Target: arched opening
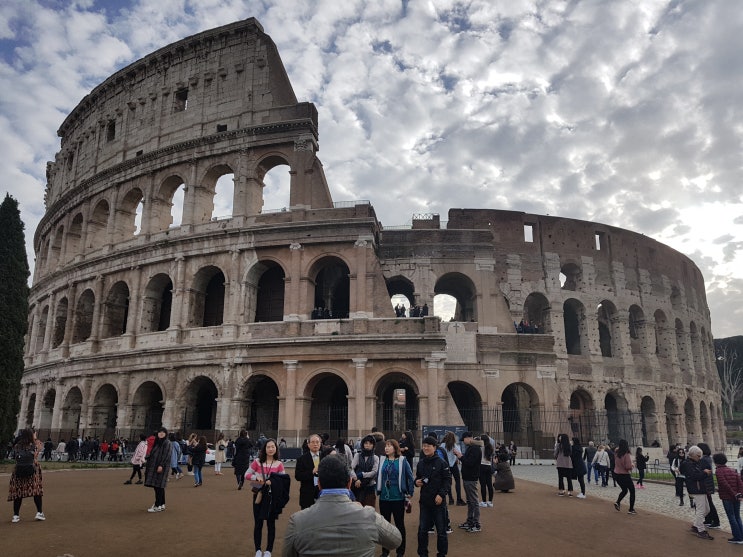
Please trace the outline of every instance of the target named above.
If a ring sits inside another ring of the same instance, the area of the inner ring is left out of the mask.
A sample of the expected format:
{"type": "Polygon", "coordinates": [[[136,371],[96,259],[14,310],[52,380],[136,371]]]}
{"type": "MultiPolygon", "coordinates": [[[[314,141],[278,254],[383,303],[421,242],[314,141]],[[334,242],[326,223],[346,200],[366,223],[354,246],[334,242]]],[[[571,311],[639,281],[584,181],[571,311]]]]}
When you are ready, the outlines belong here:
{"type": "Polygon", "coordinates": [[[124,196],[120,203],[115,215],[115,220],[114,241],[125,241],[138,234],[140,227],[144,195],[139,188],[133,188],[124,196]]]}
{"type": "Polygon", "coordinates": [[[537,436],[541,437],[537,431],[539,422],[535,423],[538,418],[537,408],[539,404],[538,396],[534,389],[524,383],[512,383],[505,388],[501,396],[503,423],[503,440],[512,440],[520,447],[536,447],[540,445],[537,436]]]}
{"type": "Polygon", "coordinates": [[[605,397],[604,404],[606,413],[607,425],[607,436],[610,441],[616,444],[621,439],[627,440],[631,446],[638,444],[640,440],[640,424],[634,424],[633,416],[629,411],[627,400],[619,393],[615,391],[610,391],[605,397]]]}
{"type": "Polygon", "coordinates": [[[658,357],[666,359],[670,361],[671,357],[671,343],[669,338],[668,325],[666,317],[664,312],[660,310],[656,310],[654,314],[654,328],[656,348],[655,352],[658,357]]]}
{"type": "Polygon", "coordinates": [[[110,384],[104,384],[96,393],[91,410],[91,421],[90,426],[93,430],[92,435],[98,435],[100,439],[105,439],[109,440],[113,438],[117,424],[117,417],[118,395],[116,389],[110,384]]]}
{"type": "Polygon", "coordinates": [[[581,388],[571,393],[569,405],[570,413],[568,419],[571,430],[571,435],[579,438],[584,444],[590,440],[604,438],[601,434],[593,400],[590,394],[581,388]]]}
{"type": "Polygon", "coordinates": [[[63,405],[61,411],[60,429],[61,429],[60,435],[64,435],[76,434],[79,430],[81,414],[82,400],[82,391],[77,387],[73,387],[67,394],[63,405]]]}
{"type": "Polygon", "coordinates": [[[563,305],[563,309],[566,349],[568,354],[573,355],[580,355],[584,353],[588,354],[585,309],[581,302],[572,298],[565,301],[563,305]]]}
{"type": "Polygon", "coordinates": [[[315,378],[312,385],[307,385],[311,400],[309,422],[310,432],[326,432],[335,438],[346,438],[348,426],[348,389],[346,384],[339,376],[329,373],[323,373],[315,378]]]}
{"type": "Polygon", "coordinates": [[[214,266],[201,268],[194,277],[193,286],[190,292],[191,302],[191,316],[188,324],[193,327],[202,327],[217,326],[223,323],[225,297],[225,276],[219,268],[214,266]]]}
{"type": "Polygon", "coordinates": [[[599,334],[599,343],[601,351],[603,357],[613,357],[615,354],[614,338],[619,339],[618,335],[615,335],[617,309],[612,302],[604,300],[597,306],[597,319],[599,334]]]}
{"type": "Polygon", "coordinates": [[[105,200],[101,200],[96,205],[87,226],[86,237],[87,247],[92,250],[101,247],[107,243],[107,233],[108,221],[110,214],[109,203],[105,200]]]}
{"type": "Polygon", "coordinates": [[[161,273],[154,276],[148,283],[144,292],[141,326],[142,332],[166,331],[170,326],[171,312],[172,306],[173,284],[169,276],[161,273]]]}
{"type": "Polygon", "coordinates": [[[676,444],[682,443],[680,431],[681,421],[681,415],[677,403],[672,398],[667,397],[664,404],[664,411],[666,419],[666,430],[668,438],[669,447],[675,447],[676,444]]]}
{"type": "Polygon", "coordinates": [[[34,347],[36,353],[41,352],[44,348],[44,340],[45,340],[47,324],[49,316],[49,306],[45,306],[42,311],[38,324],[36,337],[34,347]]]}
{"type": "Polygon", "coordinates": [[[701,400],[699,407],[699,416],[700,420],[701,432],[700,440],[710,439],[711,435],[710,428],[710,419],[705,402],[701,400]]]}
{"type": "Polygon", "coordinates": [[[282,321],[284,316],[285,278],[285,274],[283,268],[277,263],[268,261],[259,264],[265,269],[260,276],[257,286],[255,322],[282,321]]]}
{"type": "Polygon", "coordinates": [[[480,394],[472,385],[461,381],[449,382],[447,386],[453,401],[465,427],[474,432],[482,432],[484,420],[483,414],[482,401],[480,394]]]}
{"type": "MultiPolygon", "coordinates": [[[[689,365],[686,340],[686,334],[684,330],[683,324],[678,317],[675,321],[675,334],[676,346],[678,358],[678,362],[682,372],[689,372],[689,365]]],[[[685,381],[686,385],[690,383],[690,381],[685,381]]]]}
{"type": "Polygon", "coordinates": [[[386,280],[386,284],[392,307],[397,317],[405,317],[409,315],[409,308],[415,306],[415,296],[413,282],[402,276],[396,276],[386,280]]]}
{"type": "Polygon", "coordinates": [[[56,348],[61,345],[64,340],[66,330],[68,307],[68,299],[64,296],[57,304],[55,315],[52,342],[52,348],[56,348]]]}
{"type": "Polygon", "coordinates": [[[687,437],[685,441],[688,443],[695,443],[700,433],[697,429],[696,424],[697,426],[696,414],[694,405],[691,399],[686,399],[684,406],[684,417],[687,437]]]}
{"type": "Polygon", "coordinates": [[[402,372],[392,372],[384,375],[376,388],[376,406],[377,418],[374,423],[381,423],[381,428],[386,437],[398,438],[399,434],[404,431],[417,431],[419,426],[419,417],[418,394],[413,380],[402,372]]]}
{"type": "Polygon", "coordinates": [[[456,298],[448,294],[438,294],[434,296],[433,303],[433,315],[440,318],[444,322],[454,321],[454,317],[457,307],[457,302],[456,298]]]}
{"type": "Polygon", "coordinates": [[[67,260],[72,261],[75,257],[81,253],[81,244],[83,220],[83,215],[79,213],[74,216],[67,234],[65,251],[67,260]]]}
{"type": "Polygon", "coordinates": [[[231,218],[233,214],[234,186],[234,174],[230,172],[222,175],[217,179],[215,186],[215,192],[213,200],[214,207],[211,218],[213,220],[219,220],[231,218]]]}
{"type": "Polygon", "coordinates": [[[314,311],[321,310],[323,317],[339,319],[348,318],[350,307],[350,272],[348,266],[340,259],[333,257],[325,257],[313,266],[316,271],[314,278],[314,311]]]}
{"type": "Polygon", "coordinates": [[[206,432],[213,431],[216,418],[218,390],[213,381],[207,377],[203,376],[199,376],[192,381],[188,387],[185,397],[185,404],[182,431],[195,431],[206,432]]]}
{"type": "Polygon", "coordinates": [[[245,397],[243,403],[244,427],[256,437],[263,432],[267,437],[276,437],[278,432],[279,416],[279,389],[274,380],[267,376],[258,374],[251,377],[246,384],[245,397]]]}
{"type": "Polygon", "coordinates": [[[160,186],[156,196],[153,198],[150,209],[151,228],[152,232],[159,232],[178,227],[183,223],[184,212],[185,192],[186,187],[183,179],[180,176],[174,175],[165,179],[160,186]]]}
{"type": "Polygon", "coordinates": [[[700,374],[703,373],[704,369],[702,355],[702,348],[700,338],[697,327],[694,321],[691,321],[689,327],[689,336],[692,360],[690,363],[690,371],[700,374]]]}
{"type": "Polygon", "coordinates": [[[580,290],[582,283],[582,270],[576,263],[567,263],[561,267],[560,278],[561,289],[565,290],[576,291],[580,290]]]}
{"type": "Polygon", "coordinates": [[[103,325],[102,338],[108,338],[118,336],[125,334],[127,325],[129,308],[129,290],[127,284],[123,281],[118,281],[110,289],[103,308],[103,325]]]}
{"type": "Polygon", "coordinates": [[[75,314],[72,343],[77,343],[85,341],[91,336],[93,315],[95,299],[93,291],[87,288],[79,298],[76,309],[75,314]]]}
{"type": "Polygon", "coordinates": [[[36,393],[30,395],[26,412],[26,419],[25,423],[26,427],[30,427],[35,424],[34,421],[34,416],[36,404],[36,393]]]}
{"type": "Polygon", "coordinates": [[[283,210],[290,205],[290,185],[291,179],[290,168],[281,158],[275,157],[262,161],[263,168],[266,164],[278,163],[267,171],[263,177],[262,205],[260,212],[268,212],[278,210],[283,210]]]}
{"type": "Polygon", "coordinates": [[[674,311],[680,311],[682,308],[682,302],[680,289],[676,286],[672,286],[670,299],[672,307],[674,311]]]}
{"type": "Polygon", "coordinates": [[[38,426],[40,430],[47,431],[51,428],[53,411],[56,399],[56,391],[53,389],[49,389],[45,394],[43,399],[40,413],[38,426]]]}
{"type": "Polygon", "coordinates": [[[143,433],[148,435],[157,430],[162,424],[162,418],[164,406],[163,394],[161,389],[154,381],[147,381],[140,385],[135,392],[132,400],[130,421],[133,435],[135,433],[143,433]]]}
{"type": "Polygon", "coordinates": [[[522,332],[527,332],[545,334],[551,333],[552,329],[550,317],[550,304],[545,296],[540,293],[530,293],[527,297],[524,303],[523,320],[522,332]]]}
{"type": "Polygon", "coordinates": [[[50,272],[55,269],[62,263],[61,258],[62,248],[64,240],[64,227],[60,225],[56,230],[50,245],[50,250],[49,257],[48,259],[50,272]]]}
{"type": "Polygon", "coordinates": [[[654,444],[659,446],[661,442],[661,435],[655,401],[649,395],[642,398],[640,407],[641,413],[642,441],[642,445],[646,447],[654,444]]]}
{"type": "Polygon", "coordinates": [[[630,344],[632,354],[642,354],[646,352],[646,337],[644,311],[637,305],[630,305],[628,316],[628,321],[630,344]]]}
{"type": "Polygon", "coordinates": [[[434,289],[435,295],[444,294],[449,295],[456,299],[456,304],[453,317],[453,321],[459,321],[464,322],[469,321],[473,322],[477,321],[476,300],[476,289],[471,279],[465,275],[457,272],[452,272],[444,275],[437,280],[434,289]]]}

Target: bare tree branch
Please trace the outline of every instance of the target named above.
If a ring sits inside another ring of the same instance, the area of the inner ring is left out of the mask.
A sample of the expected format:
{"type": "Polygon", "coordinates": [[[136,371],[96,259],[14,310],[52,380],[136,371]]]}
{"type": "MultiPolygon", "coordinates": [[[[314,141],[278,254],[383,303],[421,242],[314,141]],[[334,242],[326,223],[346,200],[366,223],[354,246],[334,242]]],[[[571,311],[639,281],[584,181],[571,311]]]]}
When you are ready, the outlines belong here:
{"type": "Polygon", "coordinates": [[[721,397],[726,408],[728,417],[732,420],[735,401],[738,395],[743,388],[743,373],[741,373],[741,366],[736,349],[725,343],[716,348],[716,360],[721,382],[721,397]]]}

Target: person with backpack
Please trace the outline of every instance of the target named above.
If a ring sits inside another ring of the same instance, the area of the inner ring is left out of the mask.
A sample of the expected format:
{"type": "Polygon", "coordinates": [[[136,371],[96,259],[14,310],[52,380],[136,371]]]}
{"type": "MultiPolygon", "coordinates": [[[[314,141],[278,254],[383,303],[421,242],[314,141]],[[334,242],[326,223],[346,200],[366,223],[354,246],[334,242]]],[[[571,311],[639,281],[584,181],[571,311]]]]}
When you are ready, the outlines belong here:
{"type": "Polygon", "coordinates": [[[376,438],[371,435],[366,435],[362,442],[362,451],[353,457],[351,475],[352,481],[352,490],[357,500],[364,506],[369,506],[374,507],[376,503],[376,480],[379,469],[379,458],[374,452],[376,438]]]}
{"type": "Polygon", "coordinates": [[[13,501],[13,512],[12,523],[18,523],[20,519],[20,510],[23,498],[33,497],[37,512],[34,519],[43,522],[46,518],[42,510],[43,485],[41,468],[38,462],[38,455],[42,447],[41,443],[37,440],[35,432],[31,429],[22,429],[13,445],[13,451],[16,463],[10,479],[8,501],[13,501]]]}

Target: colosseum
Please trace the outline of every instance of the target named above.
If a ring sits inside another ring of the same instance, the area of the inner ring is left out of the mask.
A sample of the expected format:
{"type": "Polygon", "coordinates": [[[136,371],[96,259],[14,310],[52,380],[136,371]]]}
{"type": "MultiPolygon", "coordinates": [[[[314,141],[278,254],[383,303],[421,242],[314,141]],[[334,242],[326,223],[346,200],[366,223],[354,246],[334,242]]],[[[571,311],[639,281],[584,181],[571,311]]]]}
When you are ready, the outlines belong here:
{"type": "Polygon", "coordinates": [[[644,445],[706,441],[715,448],[725,444],[720,393],[703,277],[691,259],[641,234],[593,222],[491,209],[450,209],[446,221],[435,214],[413,216],[412,226],[384,228],[369,201],[334,201],[318,157],[318,112],[312,103],[298,102],[274,42],[253,18],[195,35],[163,48],[118,71],[90,92],[60,125],[61,150],[47,166],[46,212],[34,235],[35,260],[18,426],[35,425],[44,437],[135,435],[163,424],[174,430],[235,433],[242,428],[286,439],[291,447],[315,430],[353,439],[375,427],[390,434],[437,424],[466,427],[538,452],[552,446],[556,432],[572,432],[585,440],[627,440],[644,445]],[[277,167],[288,168],[290,193],[283,209],[264,208],[265,174],[277,167]],[[226,192],[232,206],[229,216],[215,211],[215,195],[226,192]],[[454,314],[441,319],[442,300],[449,300],[454,314]]]}

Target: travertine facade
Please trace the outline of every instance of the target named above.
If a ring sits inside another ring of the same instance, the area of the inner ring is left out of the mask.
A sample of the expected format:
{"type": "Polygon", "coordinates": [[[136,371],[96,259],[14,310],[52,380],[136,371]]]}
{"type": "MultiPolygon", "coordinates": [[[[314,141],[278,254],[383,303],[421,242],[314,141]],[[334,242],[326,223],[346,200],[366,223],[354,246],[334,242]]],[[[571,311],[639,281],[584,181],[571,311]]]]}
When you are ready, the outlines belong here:
{"type": "Polygon", "coordinates": [[[369,202],[333,203],[318,157],[318,125],[315,105],[297,102],[275,46],[256,20],[250,19],[190,37],[158,51],[114,74],[86,97],[60,126],[61,150],[48,166],[47,211],[35,234],[36,257],[19,425],[33,424],[54,434],[132,434],[164,424],[171,428],[233,431],[245,427],[298,441],[312,429],[354,437],[376,425],[387,431],[439,423],[467,425],[541,450],[555,432],[571,430],[587,439],[629,437],[632,443],[706,441],[716,447],[724,442],[720,397],[702,275],[690,259],[644,236],[600,224],[507,211],[452,209],[442,230],[437,216],[415,219],[410,230],[384,230],[369,202]],[[396,293],[433,308],[435,295],[446,294],[457,299],[455,319],[444,323],[438,317],[396,318],[390,300],[396,293]],[[291,192],[284,211],[263,211],[264,174],[279,164],[290,168],[291,192]],[[217,180],[233,174],[232,214],[228,219],[213,216],[217,180]],[[513,323],[524,320],[542,325],[536,334],[517,334],[513,323]],[[183,195],[182,215],[174,227],[173,201],[178,191],[183,195]],[[313,319],[316,307],[327,308],[333,318],[313,319]]]}

